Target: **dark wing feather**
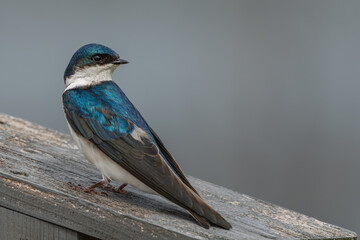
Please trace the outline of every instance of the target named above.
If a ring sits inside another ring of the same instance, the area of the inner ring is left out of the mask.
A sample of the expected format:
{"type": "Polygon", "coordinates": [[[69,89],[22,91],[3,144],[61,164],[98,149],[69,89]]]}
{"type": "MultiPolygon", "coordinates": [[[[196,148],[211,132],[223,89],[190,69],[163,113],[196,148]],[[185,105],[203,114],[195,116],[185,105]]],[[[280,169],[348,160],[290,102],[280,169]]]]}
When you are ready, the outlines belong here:
{"type": "Polygon", "coordinates": [[[198,193],[188,180],[182,171],[180,167],[175,160],[168,150],[165,147],[161,140],[152,128],[150,128],[151,134],[153,135],[156,142],[160,150],[163,154],[167,160],[168,162],[174,170],[184,183],[186,185],[191,189],[198,195],[200,196],[198,193]]]}
{"type": "Polygon", "coordinates": [[[123,138],[132,138],[130,134],[117,139],[98,144],[98,147],[109,156],[116,156],[116,154],[112,154],[113,150],[120,152],[126,152],[127,154],[120,159],[111,157],[116,161],[126,170],[152,189],[174,203],[188,210],[199,223],[205,228],[209,228],[209,222],[227,229],[231,228],[231,225],[219,214],[208,205],[192,190],[183,183],[172,171],[167,165],[158,152],[156,145],[147,139],[143,139],[143,147],[135,149],[133,146],[127,144],[129,141],[123,138]],[[108,147],[111,146],[112,150],[108,147]]]}

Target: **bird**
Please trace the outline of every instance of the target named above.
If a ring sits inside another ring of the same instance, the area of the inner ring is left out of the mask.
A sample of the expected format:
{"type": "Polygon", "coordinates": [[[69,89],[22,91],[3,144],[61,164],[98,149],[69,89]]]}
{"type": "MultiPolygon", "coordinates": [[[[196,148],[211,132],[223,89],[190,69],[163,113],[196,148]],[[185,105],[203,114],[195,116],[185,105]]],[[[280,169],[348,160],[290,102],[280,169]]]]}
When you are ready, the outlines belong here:
{"type": "Polygon", "coordinates": [[[208,229],[213,225],[228,230],[232,228],[231,224],[216,211],[206,203],[189,181],[174,158],[167,149],[159,137],[144,119],[140,113],[130,101],[121,89],[112,79],[113,72],[120,65],[127,64],[128,61],[121,59],[118,53],[106,46],[100,44],[92,43],[81,47],[72,56],[64,73],[65,90],[62,95],[63,110],[72,136],[82,153],[89,162],[95,165],[102,175],[103,179],[87,189],[91,190],[102,185],[115,181],[123,183],[119,189],[120,192],[128,184],[144,192],[159,195],[188,211],[201,227],[208,229]]]}

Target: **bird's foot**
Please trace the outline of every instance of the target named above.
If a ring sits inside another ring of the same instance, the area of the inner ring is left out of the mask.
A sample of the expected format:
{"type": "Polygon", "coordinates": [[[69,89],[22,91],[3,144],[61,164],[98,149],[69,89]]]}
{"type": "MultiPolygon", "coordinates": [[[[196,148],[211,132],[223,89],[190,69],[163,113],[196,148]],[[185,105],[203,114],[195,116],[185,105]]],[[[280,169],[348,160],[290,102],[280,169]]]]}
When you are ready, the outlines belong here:
{"type": "Polygon", "coordinates": [[[104,186],[102,186],[103,189],[118,193],[125,194],[125,195],[129,194],[129,192],[125,190],[122,189],[127,186],[127,184],[123,184],[118,188],[116,188],[110,185],[104,186]]]}
{"type": "Polygon", "coordinates": [[[95,195],[99,195],[106,196],[108,195],[104,192],[95,191],[94,188],[98,187],[96,186],[101,186],[101,184],[97,183],[87,188],[82,187],[80,184],[76,185],[70,182],[68,182],[68,184],[73,190],[87,192],[85,193],[90,193],[95,195]],[[99,185],[96,185],[97,184],[99,185]]]}
{"type": "Polygon", "coordinates": [[[88,188],[84,188],[83,192],[84,190],[84,192],[96,195],[109,196],[104,192],[96,191],[92,189],[88,188]]]}

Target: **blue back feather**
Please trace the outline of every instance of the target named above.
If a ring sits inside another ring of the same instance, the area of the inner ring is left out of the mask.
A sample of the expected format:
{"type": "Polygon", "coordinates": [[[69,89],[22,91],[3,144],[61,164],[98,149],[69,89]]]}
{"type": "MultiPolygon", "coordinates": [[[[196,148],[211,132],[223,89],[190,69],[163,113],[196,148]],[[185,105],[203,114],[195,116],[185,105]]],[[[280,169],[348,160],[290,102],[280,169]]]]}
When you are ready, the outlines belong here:
{"type": "MultiPolygon", "coordinates": [[[[63,104],[70,112],[74,111],[79,115],[87,119],[87,123],[90,124],[92,129],[99,129],[95,132],[102,140],[111,140],[120,137],[126,133],[131,133],[135,129],[128,123],[128,119],[138,127],[145,131],[153,143],[153,144],[157,145],[156,141],[153,136],[148,125],[138,111],[129,100],[121,89],[112,80],[86,89],[73,89],[66,91],[63,95],[63,104]],[[106,115],[103,111],[99,111],[102,109],[106,109],[106,115]]],[[[160,153],[168,165],[176,175],[178,175],[169,163],[163,154],[159,148],[160,153]]],[[[87,133],[80,133],[83,135],[87,133]]]]}
{"type": "Polygon", "coordinates": [[[74,110],[80,115],[86,118],[92,118],[101,124],[103,128],[111,132],[117,132],[120,134],[126,134],[128,125],[126,119],[130,120],[137,126],[143,129],[148,135],[152,137],[149,128],[147,124],[138,111],[128,99],[121,89],[112,81],[108,81],[98,85],[94,86],[89,89],[75,89],[65,92],[64,97],[64,102],[65,106],[72,105],[74,110]],[[111,122],[99,111],[102,107],[106,108],[111,116],[111,122]]]}

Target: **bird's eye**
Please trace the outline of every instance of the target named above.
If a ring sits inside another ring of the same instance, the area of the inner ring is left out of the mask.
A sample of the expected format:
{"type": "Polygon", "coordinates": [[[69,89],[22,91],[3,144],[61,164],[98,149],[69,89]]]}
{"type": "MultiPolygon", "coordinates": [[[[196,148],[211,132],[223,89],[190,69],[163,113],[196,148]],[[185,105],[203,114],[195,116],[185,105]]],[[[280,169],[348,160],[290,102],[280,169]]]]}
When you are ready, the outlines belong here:
{"type": "Polygon", "coordinates": [[[92,60],[96,62],[98,62],[102,59],[101,55],[95,55],[91,57],[92,60]]]}

